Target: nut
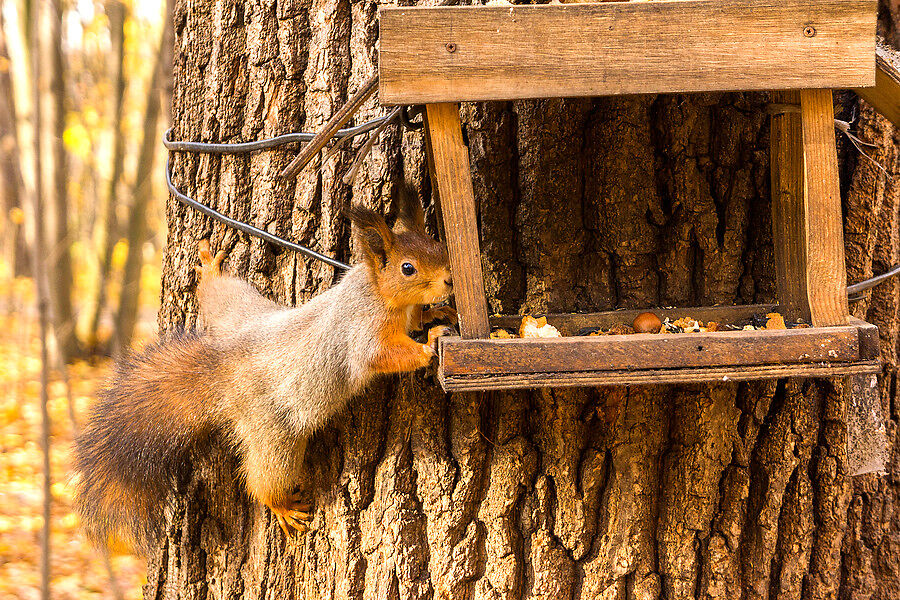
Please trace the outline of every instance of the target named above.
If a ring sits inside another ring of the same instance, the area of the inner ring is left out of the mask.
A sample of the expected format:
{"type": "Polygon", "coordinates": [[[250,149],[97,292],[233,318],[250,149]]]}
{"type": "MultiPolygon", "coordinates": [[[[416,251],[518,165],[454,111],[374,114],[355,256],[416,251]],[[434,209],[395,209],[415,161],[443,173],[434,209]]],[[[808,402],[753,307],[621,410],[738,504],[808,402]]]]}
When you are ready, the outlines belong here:
{"type": "Polygon", "coordinates": [[[632,325],[636,333],[658,333],[662,326],[662,322],[658,316],[651,312],[644,312],[635,317],[632,325]]]}

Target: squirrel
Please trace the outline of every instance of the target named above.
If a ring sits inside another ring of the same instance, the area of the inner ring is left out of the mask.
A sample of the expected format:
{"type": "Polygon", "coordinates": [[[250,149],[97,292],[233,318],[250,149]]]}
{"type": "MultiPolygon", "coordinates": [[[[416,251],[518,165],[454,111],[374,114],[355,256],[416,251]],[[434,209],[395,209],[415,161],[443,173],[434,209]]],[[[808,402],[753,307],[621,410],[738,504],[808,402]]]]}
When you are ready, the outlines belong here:
{"type": "Polygon", "coordinates": [[[220,273],[225,251],[212,256],[208,240],[199,243],[198,305],[207,331],[182,333],[123,360],[90,411],[86,426],[75,441],[74,460],[76,505],[91,541],[103,545],[116,538],[144,551],[157,539],[165,523],[164,511],[189,450],[219,432],[239,460],[241,479],[249,496],[270,509],[287,536],[307,531],[311,508],[293,491],[302,478],[301,470],[308,438],[377,375],[407,372],[427,366],[435,355],[435,338],[453,331],[444,325],[430,328],[424,345],[408,335],[426,323],[440,319],[455,320],[455,311],[448,305],[423,310],[424,306],[446,301],[453,290],[446,247],[426,234],[422,207],[410,201],[403,206],[392,230],[378,212],[355,205],[345,210],[364,259],[348,271],[337,284],[295,308],[284,307],[262,296],[246,281],[220,273]]]}

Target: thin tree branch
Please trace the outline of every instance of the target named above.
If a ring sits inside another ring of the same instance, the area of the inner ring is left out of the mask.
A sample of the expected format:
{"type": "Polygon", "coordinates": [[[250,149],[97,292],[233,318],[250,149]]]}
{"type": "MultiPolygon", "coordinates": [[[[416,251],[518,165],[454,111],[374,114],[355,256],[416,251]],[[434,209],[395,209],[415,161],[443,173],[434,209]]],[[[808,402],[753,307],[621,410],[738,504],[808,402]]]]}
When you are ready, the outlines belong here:
{"type": "Polygon", "coordinates": [[[334,136],[337,131],[343,127],[378,87],[378,75],[376,74],[369,79],[332,117],[324,127],[281,173],[281,178],[288,178],[295,177],[334,136]]]}

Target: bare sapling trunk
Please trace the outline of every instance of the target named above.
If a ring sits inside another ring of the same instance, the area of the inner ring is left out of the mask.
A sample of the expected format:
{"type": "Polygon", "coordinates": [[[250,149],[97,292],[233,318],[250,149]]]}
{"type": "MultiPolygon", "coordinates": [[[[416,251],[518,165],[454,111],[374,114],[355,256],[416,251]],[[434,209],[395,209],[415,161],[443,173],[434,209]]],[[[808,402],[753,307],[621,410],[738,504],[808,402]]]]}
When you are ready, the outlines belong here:
{"type": "Polygon", "coordinates": [[[43,214],[47,255],[48,285],[56,350],[66,363],[80,352],[75,331],[75,318],[72,300],[73,278],[70,248],[73,241],[69,233],[69,218],[67,152],[62,138],[66,123],[65,68],[62,46],[62,6],[60,0],[40,1],[42,24],[39,30],[38,44],[41,75],[38,84],[40,93],[42,172],[41,188],[45,207],[43,214]]]}
{"type": "MultiPolygon", "coordinates": [[[[15,277],[28,271],[27,263],[30,258],[24,245],[25,237],[22,229],[20,188],[22,184],[19,168],[19,156],[16,127],[16,119],[12,83],[9,68],[0,74],[0,151],[0,209],[3,213],[0,217],[0,253],[15,277]]],[[[4,18],[0,14],[0,60],[9,61],[5,31],[7,26],[4,18]]]]}
{"type": "Polygon", "coordinates": [[[117,207],[119,203],[118,188],[123,169],[125,140],[121,122],[122,118],[126,83],[124,71],[124,43],[127,8],[120,0],[109,0],[106,7],[109,20],[111,43],[111,80],[113,89],[111,123],[113,148],[111,162],[111,170],[106,191],[102,198],[103,205],[97,225],[97,246],[99,250],[95,300],[91,308],[91,315],[87,331],[88,343],[92,348],[97,349],[99,343],[98,332],[107,302],[107,290],[111,276],[113,251],[119,236],[120,227],[118,222],[117,207]]]}
{"type": "Polygon", "coordinates": [[[17,23],[5,22],[11,60],[19,150],[21,154],[20,165],[22,177],[21,197],[26,210],[25,222],[31,257],[31,273],[35,284],[39,327],[41,368],[40,373],[40,396],[42,463],[43,523],[40,535],[40,576],[42,600],[50,600],[50,573],[51,487],[50,460],[50,419],[48,411],[48,393],[50,362],[49,348],[50,336],[50,302],[47,282],[45,233],[42,223],[45,209],[41,189],[42,166],[41,161],[41,122],[39,78],[42,69],[38,51],[42,12],[40,3],[27,4],[20,3],[16,5],[17,23]]]}
{"type": "Polygon", "coordinates": [[[167,3],[166,18],[155,65],[149,85],[144,120],[143,136],[139,152],[133,195],[126,235],[128,250],[123,272],[120,299],[115,319],[113,353],[118,358],[130,347],[138,315],[141,273],[143,262],[143,246],[147,236],[147,209],[151,200],[152,186],[155,170],[155,156],[159,143],[159,127],[163,89],[170,63],[172,38],[171,29],[171,0],[167,3]]]}

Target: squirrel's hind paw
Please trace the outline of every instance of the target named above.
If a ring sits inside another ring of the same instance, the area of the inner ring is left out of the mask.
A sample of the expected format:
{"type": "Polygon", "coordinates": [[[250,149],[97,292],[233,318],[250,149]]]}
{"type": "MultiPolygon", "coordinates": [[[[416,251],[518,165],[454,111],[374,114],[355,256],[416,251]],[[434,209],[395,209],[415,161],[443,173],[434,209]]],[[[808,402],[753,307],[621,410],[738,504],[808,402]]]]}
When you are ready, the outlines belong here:
{"type": "Polygon", "coordinates": [[[277,521],[288,539],[293,537],[294,533],[303,534],[309,531],[308,521],[312,518],[305,513],[295,512],[289,512],[282,513],[274,513],[277,521]],[[305,514],[306,518],[301,517],[305,514]]]}
{"type": "Polygon", "coordinates": [[[300,534],[306,533],[310,528],[309,524],[312,520],[313,516],[310,512],[312,508],[311,504],[301,502],[297,499],[297,495],[294,495],[289,502],[287,507],[275,506],[269,506],[277,521],[287,537],[291,537],[294,531],[300,534]]]}

